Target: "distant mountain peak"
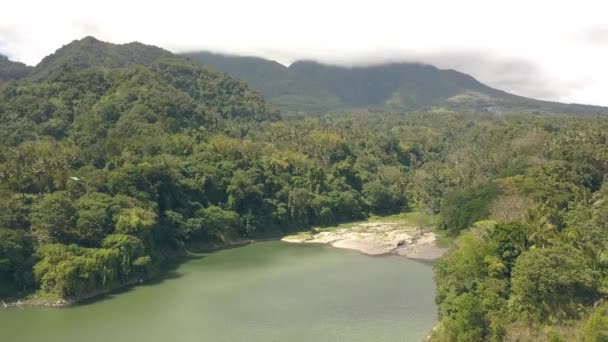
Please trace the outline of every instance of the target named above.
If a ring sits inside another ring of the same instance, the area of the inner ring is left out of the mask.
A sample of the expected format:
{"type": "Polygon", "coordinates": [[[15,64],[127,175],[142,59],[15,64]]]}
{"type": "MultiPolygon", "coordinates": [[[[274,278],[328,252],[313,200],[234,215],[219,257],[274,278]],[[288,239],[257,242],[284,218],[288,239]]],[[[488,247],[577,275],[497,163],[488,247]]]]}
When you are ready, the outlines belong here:
{"type": "MultiPolygon", "coordinates": [[[[74,42],[79,42],[93,44],[91,43],[102,44],[107,44],[105,43],[98,39],[93,36],[85,36],[85,37],[79,40],[75,40],[74,42]]],[[[110,43],[106,43],[108,44],[110,43]]]]}
{"type": "Polygon", "coordinates": [[[92,36],[88,36],[78,40],[75,40],[59,49],[54,53],[44,58],[34,69],[30,75],[35,79],[39,79],[53,75],[61,71],[63,68],[68,67],[72,70],[79,70],[89,68],[109,69],[129,66],[135,64],[150,65],[160,58],[165,57],[173,56],[172,53],[159,47],[147,45],[136,42],[125,44],[116,44],[104,42],[92,36]]]}
{"type": "Polygon", "coordinates": [[[370,108],[405,111],[414,110],[445,109],[458,111],[503,113],[509,112],[558,113],[577,113],[590,115],[608,114],[608,108],[582,105],[572,105],[536,100],[510,94],[483,84],[470,75],[451,69],[444,70],[428,64],[411,62],[392,62],[364,65],[343,66],[311,60],[297,60],[287,67],[260,58],[201,53],[187,53],[188,58],[202,62],[246,81],[281,108],[294,111],[319,111],[370,108]]]}

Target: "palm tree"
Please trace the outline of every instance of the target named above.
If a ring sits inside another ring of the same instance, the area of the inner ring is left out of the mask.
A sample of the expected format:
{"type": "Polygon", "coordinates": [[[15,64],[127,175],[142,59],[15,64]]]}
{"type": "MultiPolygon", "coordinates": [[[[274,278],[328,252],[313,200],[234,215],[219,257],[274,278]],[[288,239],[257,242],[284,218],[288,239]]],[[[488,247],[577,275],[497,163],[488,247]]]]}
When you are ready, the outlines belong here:
{"type": "Polygon", "coordinates": [[[528,239],[532,244],[533,246],[540,247],[547,247],[553,239],[559,236],[559,230],[557,225],[553,223],[552,217],[556,214],[555,209],[550,207],[546,201],[544,204],[535,206],[527,210],[524,220],[529,226],[529,234],[528,239]]]}

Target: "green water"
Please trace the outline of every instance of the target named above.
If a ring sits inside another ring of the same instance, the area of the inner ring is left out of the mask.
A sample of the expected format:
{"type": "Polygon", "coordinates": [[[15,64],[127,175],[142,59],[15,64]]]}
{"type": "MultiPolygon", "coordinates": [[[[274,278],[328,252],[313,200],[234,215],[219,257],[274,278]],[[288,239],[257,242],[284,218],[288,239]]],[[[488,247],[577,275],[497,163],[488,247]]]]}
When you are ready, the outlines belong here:
{"type": "Polygon", "coordinates": [[[33,308],[0,310],[0,340],[8,342],[43,341],[47,342],[138,341],[154,342],[159,341],[384,341],[421,341],[428,333],[435,322],[434,289],[431,266],[397,257],[368,257],[355,252],[335,249],[323,246],[293,245],[280,242],[261,242],[244,247],[216,252],[185,263],[166,279],[118,293],[105,299],[65,309],[33,308]]]}

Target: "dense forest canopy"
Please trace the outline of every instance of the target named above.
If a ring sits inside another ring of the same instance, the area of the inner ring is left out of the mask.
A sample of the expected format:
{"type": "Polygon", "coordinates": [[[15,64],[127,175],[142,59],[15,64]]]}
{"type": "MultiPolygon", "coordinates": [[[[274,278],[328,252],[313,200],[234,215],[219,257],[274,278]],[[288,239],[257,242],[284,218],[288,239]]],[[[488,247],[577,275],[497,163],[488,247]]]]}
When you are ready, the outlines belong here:
{"type": "Polygon", "coordinates": [[[275,235],[294,230],[410,210],[438,215],[445,235],[457,238],[454,249],[435,265],[440,323],[433,336],[436,341],[470,341],[555,338],[604,341],[608,330],[604,300],[608,297],[608,183],[608,119],[601,117],[546,116],[527,114],[491,115],[487,113],[359,111],[338,112],[323,115],[279,113],[263,97],[235,78],[160,50],[137,44],[115,46],[87,38],[65,46],[38,66],[30,77],[0,84],[0,299],[35,293],[37,297],[78,299],[152,276],[184,257],[188,248],[220,245],[241,239],[275,235]]]}

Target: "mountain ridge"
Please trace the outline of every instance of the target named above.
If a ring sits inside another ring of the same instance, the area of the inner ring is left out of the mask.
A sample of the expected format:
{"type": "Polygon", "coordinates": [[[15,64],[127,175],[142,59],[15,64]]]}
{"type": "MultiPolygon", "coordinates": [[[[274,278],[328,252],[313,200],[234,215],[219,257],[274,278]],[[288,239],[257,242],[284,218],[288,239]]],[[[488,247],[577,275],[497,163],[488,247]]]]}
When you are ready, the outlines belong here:
{"type": "Polygon", "coordinates": [[[119,45],[102,42],[90,36],[65,45],[44,59],[24,77],[16,81],[3,83],[0,88],[0,144],[17,144],[38,137],[51,137],[55,139],[71,138],[83,145],[94,145],[101,142],[109,145],[116,143],[112,136],[135,136],[155,131],[157,135],[184,130],[212,127],[225,119],[237,118],[259,120],[272,120],[279,117],[278,111],[257,92],[253,90],[245,83],[226,74],[190,61],[157,47],[136,43],[119,45]]]}
{"type": "Polygon", "coordinates": [[[101,41],[91,36],[87,36],[79,40],[75,40],[63,46],[51,54],[42,59],[32,70],[29,76],[34,79],[41,79],[67,70],[72,71],[76,71],[94,67],[102,69],[112,69],[126,67],[136,64],[148,66],[161,58],[175,56],[170,51],[151,45],[146,45],[138,42],[134,42],[123,44],[115,44],[101,41]]]}
{"type": "Polygon", "coordinates": [[[438,110],[491,112],[499,114],[513,112],[556,114],[608,115],[608,107],[579,104],[570,104],[539,100],[508,93],[484,84],[468,74],[452,69],[441,69],[428,64],[412,62],[393,62],[364,65],[343,66],[311,60],[298,60],[287,66],[274,61],[256,57],[239,56],[202,51],[179,54],[189,59],[209,65],[248,82],[272,102],[284,110],[291,111],[329,111],[368,108],[378,108],[388,110],[438,110]],[[271,74],[266,72],[271,65],[273,69],[271,74]]]}
{"type": "Polygon", "coordinates": [[[9,60],[7,56],[0,54],[0,83],[4,81],[19,79],[27,76],[33,68],[22,63],[9,60]]]}
{"type": "Polygon", "coordinates": [[[162,48],[136,42],[117,44],[103,42],[91,36],[72,41],[46,57],[36,66],[30,67],[18,62],[13,62],[0,55],[0,82],[25,78],[36,81],[59,77],[63,73],[93,68],[105,71],[137,65],[150,66],[165,58],[181,58],[204,64],[204,68],[212,68],[244,81],[278,107],[286,111],[305,112],[320,112],[365,109],[376,109],[394,111],[445,110],[452,111],[485,112],[499,114],[516,112],[542,114],[608,115],[608,107],[538,100],[509,93],[486,85],[469,75],[453,69],[441,69],[431,65],[417,62],[393,62],[345,66],[324,63],[310,59],[298,60],[287,66],[275,61],[259,57],[222,54],[202,51],[176,54],[162,48]]]}

